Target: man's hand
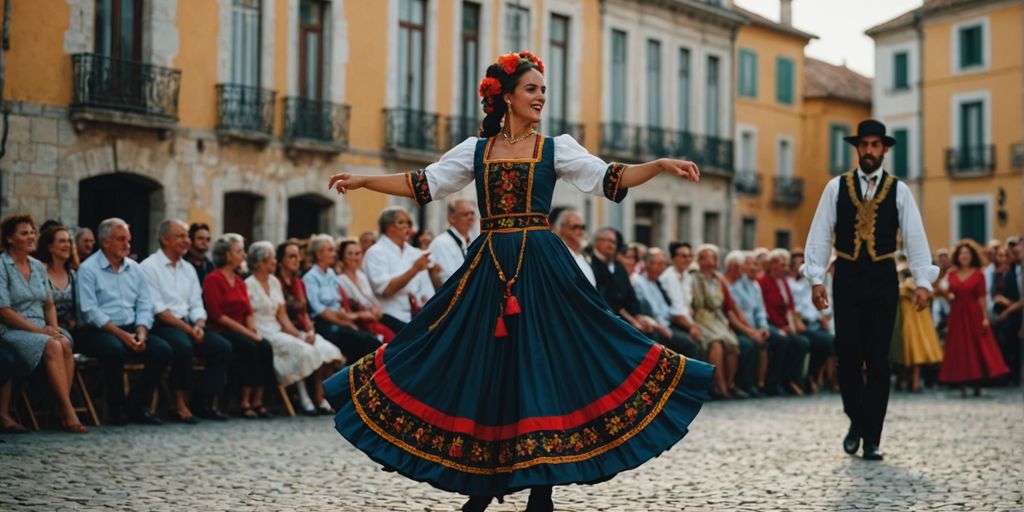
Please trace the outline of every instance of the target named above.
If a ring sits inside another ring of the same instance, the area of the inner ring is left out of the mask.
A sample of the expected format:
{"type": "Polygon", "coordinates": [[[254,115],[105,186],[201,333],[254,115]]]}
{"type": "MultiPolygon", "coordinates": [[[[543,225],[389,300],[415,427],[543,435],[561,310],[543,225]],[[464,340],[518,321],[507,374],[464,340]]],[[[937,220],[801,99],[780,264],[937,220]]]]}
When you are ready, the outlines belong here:
{"type": "Polygon", "coordinates": [[[203,326],[199,325],[194,325],[190,334],[194,342],[198,344],[203,342],[205,333],[203,326]]]}
{"type": "Polygon", "coordinates": [[[931,293],[926,289],[922,287],[917,287],[915,291],[914,303],[917,311],[920,311],[927,308],[931,293]]]}
{"type": "Polygon", "coordinates": [[[694,341],[698,342],[702,342],[703,338],[700,327],[694,323],[690,325],[688,330],[691,337],[694,341]]]}
{"type": "Polygon", "coordinates": [[[829,306],[827,293],[824,285],[819,284],[812,287],[812,298],[814,306],[819,310],[824,310],[829,306]]]}
{"type": "Polygon", "coordinates": [[[430,264],[430,257],[431,255],[429,251],[425,251],[414,261],[413,266],[417,271],[421,271],[428,268],[430,264]]]}

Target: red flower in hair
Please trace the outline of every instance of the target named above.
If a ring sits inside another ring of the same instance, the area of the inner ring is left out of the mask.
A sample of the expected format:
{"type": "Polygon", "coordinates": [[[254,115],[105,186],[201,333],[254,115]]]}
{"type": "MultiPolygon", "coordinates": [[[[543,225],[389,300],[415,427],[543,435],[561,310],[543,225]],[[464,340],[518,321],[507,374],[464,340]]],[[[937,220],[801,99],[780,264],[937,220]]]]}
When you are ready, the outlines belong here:
{"type": "Polygon", "coordinates": [[[486,77],[480,82],[479,91],[480,96],[485,98],[500,94],[503,89],[499,80],[493,77],[486,77]]]}
{"type": "Polygon", "coordinates": [[[498,57],[498,63],[506,74],[513,75],[517,69],[520,63],[520,56],[515,53],[509,53],[498,57]]]}
{"type": "Polygon", "coordinates": [[[532,62],[536,67],[541,74],[544,74],[544,65],[540,58],[534,55],[528,51],[520,51],[519,54],[520,58],[532,62]]]}

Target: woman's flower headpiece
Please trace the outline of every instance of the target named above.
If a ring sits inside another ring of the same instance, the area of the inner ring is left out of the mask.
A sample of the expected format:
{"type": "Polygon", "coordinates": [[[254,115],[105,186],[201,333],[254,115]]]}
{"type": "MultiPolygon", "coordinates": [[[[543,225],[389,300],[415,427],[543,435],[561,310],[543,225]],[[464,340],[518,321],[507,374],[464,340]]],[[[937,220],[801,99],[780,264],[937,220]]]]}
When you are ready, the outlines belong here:
{"type": "MultiPolygon", "coordinates": [[[[523,63],[533,64],[538,71],[542,74],[544,73],[544,65],[540,58],[527,51],[521,51],[500,55],[496,61],[502,72],[511,77],[523,63]]],[[[493,111],[494,99],[502,93],[501,81],[494,77],[485,77],[481,82],[479,86],[479,93],[482,99],[481,102],[485,113],[489,114],[493,111]]]]}

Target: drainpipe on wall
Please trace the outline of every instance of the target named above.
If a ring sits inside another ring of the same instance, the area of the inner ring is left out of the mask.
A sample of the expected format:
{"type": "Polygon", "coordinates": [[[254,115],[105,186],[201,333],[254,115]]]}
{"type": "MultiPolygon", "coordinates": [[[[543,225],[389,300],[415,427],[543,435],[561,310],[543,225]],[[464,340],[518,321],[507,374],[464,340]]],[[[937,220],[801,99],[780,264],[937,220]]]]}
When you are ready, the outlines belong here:
{"type": "Polygon", "coordinates": [[[923,121],[924,109],[923,111],[924,101],[924,41],[923,24],[920,14],[915,14],[914,26],[918,36],[919,52],[918,61],[919,69],[918,114],[918,132],[919,164],[920,172],[917,178],[918,205],[922,218],[925,218],[925,207],[924,185],[926,174],[925,167],[924,136],[925,124],[923,121]]]}
{"type": "Polygon", "coordinates": [[[6,154],[6,144],[9,126],[8,122],[9,110],[3,98],[6,68],[5,53],[9,48],[9,26],[12,0],[5,0],[4,5],[2,28],[0,28],[0,39],[2,39],[2,48],[0,48],[0,109],[2,109],[2,118],[3,126],[2,135],[0,135],[0,159],[6,154]]]}
{"type": "MultiPolygon", "coordinates": [[[[734,220],[741,220],[733,218],[736,209],[735,204],[736,199],[735,195],[734,184],[736,168],[735,154],[738,141],[734,138],[733,157],[733,172],[727,181],[726,200],[725,225],[724,244],[727,249],[738,248],[740,245],[740,241],[734,241],[732,237],[734,220]]],[[[736,122],[735,87],[736,77],[732,75],[733,81],[730,88],[730,97],[732,105],[730,113],[730,131],[733,138],[736,134],[735,126],[736,122]]],[[[738,36],[739,26],[734,26],[731,31],[730,36],[730,55],[735,59],[735,42],[738,36]]]]}

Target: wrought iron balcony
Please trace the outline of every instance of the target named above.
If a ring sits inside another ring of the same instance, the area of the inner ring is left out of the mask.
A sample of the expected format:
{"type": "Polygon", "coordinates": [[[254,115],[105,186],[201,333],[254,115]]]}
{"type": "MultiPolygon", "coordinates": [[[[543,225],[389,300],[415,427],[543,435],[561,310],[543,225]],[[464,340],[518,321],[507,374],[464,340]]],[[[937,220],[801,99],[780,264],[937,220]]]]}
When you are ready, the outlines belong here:
{"type": "Polygon", "coordinates": [[[347,105],[298,97],[284,97],[285,114],[283,139],[286,145],[294,149],[330,152],[340,152],[348,146],[348,127],[351,108],[347,105]]]}
{"type": "Polygon", "coordinates": [[[645,127],[633,126],[622,123],[605,123],[603,127],[600,152],[610,158],[626,161],[638,162],[660,157],[670,157],[690,159],[702,167],[720,174],[731,174],[733,170],[733,142],[727,139],[705,136],[686,131],[680,131],[659,127],[645,127]]]}
{"type": "Polygon", "coordinates": [[[441,136],[440,123],[440,114],[403,108],[384,109],[386,120],[386,150],[393,152],[410,153],[418,153],[427,158],[444,150],[443,146],[445,142],[441,136]]]}
{"type": "Polygon", "coordinates": [[[71,105],[71,116],[74,121],[98,121],[166,129],[177,123],[181,71],[174,69],[139,62],[122,60],[91,53],[72,54],[73,80],[73,95],[71,105]]]}
{"type": "Polygon", "coordinates": [[[642,127],[630,125],[620,122],[603,123],[600,153],[614,159],[626,161],[640,161],[646,153],[643,143],[644,138],[642,127]]]}
{"type": "Polygon", "coordinates": [[[584,142],[584,128],[582,124],[574,123],[564,119],[556,119],[552,118],[547,121],[542,123],[538,130],[539,131],[549,136],[556,136],[564,134],[569,134],[582,145],[584,142]]]}
{"type": "Polygon", "coordinates": [[[696,159],[697,163],[727,173],[732,173],[733,169],[733,141],[717,137],[703,136],[700,140],[700,144],[698,145],[701,149],[698,154],[702,155],[696,159]]]}
{"type": "Polygon", "coordinates": [[[747,195],[751,195],[755,196],[760,194],[761,188],[762,176],[757,172],[750,170],[737,171],[734,176],[733,184],[737,193],[747,195]]]}
{"type": "Polygon", "coordinates": [[[1020,171],[1024,170],[1024,143],[1011,144],[1011,167],[1020,171]]]}
{"type": "Polygon", "coordinates": [[[217,88],[218,94],[218,123],[216,127],[217,131],[223,135],[233,137],[255,140],[269,140],[272,134],[275,101],[276,95],[275,91],[256,87],[233,84],[218,84],[217,88]]]}
{"type": "Polygon", "coordinates": [[[946,164],[947,172],[953,177],[975,177],[991,175],[995,169],[995,145],[983,145],[960,148],[946,148],[946,164]]]}
{"type": "Polygon", "coordinates": [[[804,180],[798,177],[784,176],[776,176],[774,179],[774,186],[773,203],[780,206],[794,207],[802,203],[803,199],[804,180]]]}
{"type": "Polygon", "coordinates": [[[444,145],[446,149],[453,147],[468,138],[478,136],[482,120],[475,117],[455,116],[451,116],[446,119],[448,140],[444,145]]]}

